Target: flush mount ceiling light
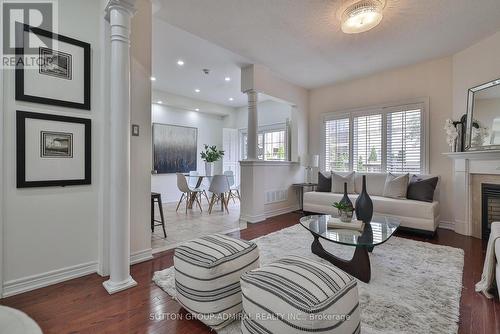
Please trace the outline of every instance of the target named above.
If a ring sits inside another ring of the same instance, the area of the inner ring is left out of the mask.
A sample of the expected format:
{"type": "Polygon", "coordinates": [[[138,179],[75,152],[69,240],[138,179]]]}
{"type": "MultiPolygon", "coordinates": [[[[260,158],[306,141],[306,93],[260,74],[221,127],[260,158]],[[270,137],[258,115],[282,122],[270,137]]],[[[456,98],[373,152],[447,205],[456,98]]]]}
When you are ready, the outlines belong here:
{"type": "Polygon", "coordinates": [[[196,93],[200,93],[200,88],[199,90],[198,88],[194,90],[196,93]]]}
{"type": "Polygon", "coordinates": [[[231,78],[229,77],[225,77],[225,81],[227,82],[231,81],[231,78]]]}
{"type": "Polygon", "coordinates": [[[156,77],[153,76],[149,79],[152,81],[156,81],[156,77]]]}
{"type": "Polygon", "coordinates": [[[179,66],[183,66],[185,64],[183,60],[179,59],[177,62],[178,67],[179,66]]]}
{"type": "Polygon", "coordinates": [[[379,24],[383,17],[383,10],[386,4],[386,0],[344,0],[337,13],[337,15],[341,22],[341,28],[344,33],[351,34],[365,32],[373,28],[379,24]]]}

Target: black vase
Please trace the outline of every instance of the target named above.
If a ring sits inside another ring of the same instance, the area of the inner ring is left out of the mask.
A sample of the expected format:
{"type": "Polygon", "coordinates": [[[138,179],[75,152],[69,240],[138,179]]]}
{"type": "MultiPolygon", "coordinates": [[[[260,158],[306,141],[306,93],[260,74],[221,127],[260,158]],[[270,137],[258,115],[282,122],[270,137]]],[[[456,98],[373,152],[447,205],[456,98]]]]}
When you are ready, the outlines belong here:
{"type": "Polygon", "coordinates": [[[373,214],[373,203],[367,192],[366,187],[366,175],[363,175],[362,184],[362,192],[358,197],[355,204],[355,208],[356,216],[358,220],[362,220],[364,222],[370,222],[372,218],[373,214]]]}
{"type": "Polygon", "coordinates": [[[347,191],[347,184],[345,181],[344,186],[344,195],[342,199],[341,199],[339,203],[342,204],[344,204],[348,206],[353,207],[353,205],[351,201],[348,196],[347,191]]]}

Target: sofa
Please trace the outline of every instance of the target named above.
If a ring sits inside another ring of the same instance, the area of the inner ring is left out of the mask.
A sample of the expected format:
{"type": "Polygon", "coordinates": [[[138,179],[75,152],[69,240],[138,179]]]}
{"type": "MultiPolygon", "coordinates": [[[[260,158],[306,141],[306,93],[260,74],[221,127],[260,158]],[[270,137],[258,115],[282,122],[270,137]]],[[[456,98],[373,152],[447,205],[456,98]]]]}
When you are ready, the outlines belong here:
{"type": "MultiPolygon", "coordinates": [[[[437,228],[440,221],[439,188],[439,180],[434,193],[434,197],[432,202],[427,202],[415,200],[384,197],[384,189],[387,177],[387,173],[355,173],[354,180],[354,193],[349,194],[349,197],[354,204],[359,194],[362,190],[362,176],[366,174],[367,191],[373,202],[374,214],[378,214],[398,218],[401,222],[400,229],[418,232],[427,235],[433,236],[437,228]]],[[[324,214],[337,215],[337,209],[332,206],[333,203],[341,200],[343,193],[324,192],[312,191],[304,194],[303,201],[304,212],[311,214],[324,214]]],[[[436,176],[430,175],[416,175],[424,180],[436,176]]],[[[337,173],[341,175],[345,175],[348,173],[337,173]]]]}
{"type": "MultiPolygon", "coordinates": [[[[496,263],[495,272],[496,281],[498,294],[500,295],[500,238],[497,238],[495,242],[495,247],[494,245],[496,263]]],[[[500,222],[495,222],[497,223],[492,223],[495,224],[500,224],[500,222]]]]}

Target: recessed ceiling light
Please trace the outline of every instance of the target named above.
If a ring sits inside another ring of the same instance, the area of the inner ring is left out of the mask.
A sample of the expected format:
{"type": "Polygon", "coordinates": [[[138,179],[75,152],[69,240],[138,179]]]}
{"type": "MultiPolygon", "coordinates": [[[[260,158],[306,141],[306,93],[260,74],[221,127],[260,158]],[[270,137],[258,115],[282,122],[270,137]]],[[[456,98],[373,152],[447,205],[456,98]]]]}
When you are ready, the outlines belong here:
{"type": "Polygon", "coordinates": [[[225,81],[227,82],[231,81],[231,78],[229,77],[225,77],[225,81]]]}
{"type": "Polygon", "coordinates": [[[163,104],[163,101],[159,100],[158,103],[159,104],[163,104]]]}
{"type": "Polygon", "coordinates": [[[199,112],[201,110],[199,108],[195,108],[195,111],[199,112]]]}
{"type": "Polygon", "coordinates": [[[179,59],[177,62],[177,65],[182,66],[184,65],[184,61],[179,59]]]}
{"type": "Polygon", "coordinates": [[[200,89],[195,89],[196,94],[197,93],[200,93],[200,89]]]}
{"type": "Polygon", "coordinates": [[[151,81],[156,81],[156,77],[152,76],[151,75],[151,79],[150,77],[151,81]]]}
{"type": "Polygon", "coordinates": [[[229,101],[234,101],[234,98],[230,97],[232,98],[229,98],[229,101]]]}

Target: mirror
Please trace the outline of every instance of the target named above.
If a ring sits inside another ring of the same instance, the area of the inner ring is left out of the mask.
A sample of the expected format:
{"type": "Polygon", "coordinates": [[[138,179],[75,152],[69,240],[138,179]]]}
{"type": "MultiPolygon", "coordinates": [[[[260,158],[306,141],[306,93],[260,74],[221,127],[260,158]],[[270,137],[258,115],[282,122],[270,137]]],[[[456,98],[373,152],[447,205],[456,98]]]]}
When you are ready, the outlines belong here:
{"type": "Polygon", "coordinates": [[[470,89],[468,93],[467,124],[465,144],[465,150],[477,150],[500,149],[500,79],[499,79],[478,86],[470,89]]]}

